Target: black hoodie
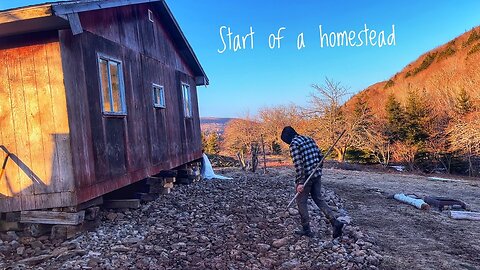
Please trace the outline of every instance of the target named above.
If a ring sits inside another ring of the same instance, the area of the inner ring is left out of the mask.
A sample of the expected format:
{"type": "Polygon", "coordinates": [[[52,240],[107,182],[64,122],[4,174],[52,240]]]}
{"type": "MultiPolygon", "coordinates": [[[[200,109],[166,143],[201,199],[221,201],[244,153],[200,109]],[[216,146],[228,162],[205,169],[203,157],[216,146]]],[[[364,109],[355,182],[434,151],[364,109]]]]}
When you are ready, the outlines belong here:
{"type": "Polygon", "coordinates": [[[289,144],[290,145],[293,139],[298,133],[290,126],[285,126],[281,134],[281,140],[287,144],[289,144]]]}

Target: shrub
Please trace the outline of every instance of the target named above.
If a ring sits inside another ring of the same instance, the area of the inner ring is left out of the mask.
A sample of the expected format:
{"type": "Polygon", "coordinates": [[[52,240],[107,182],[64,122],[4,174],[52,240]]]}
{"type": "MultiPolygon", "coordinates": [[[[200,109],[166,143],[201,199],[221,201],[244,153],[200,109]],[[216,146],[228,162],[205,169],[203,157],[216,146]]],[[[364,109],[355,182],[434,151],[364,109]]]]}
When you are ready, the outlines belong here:
{"type": "Polygon", "coordinates": [[[374,164],[375,160],[371,153],[367,151],[355,148],[352,148],[347,150],[345,159],[352,162],[356,163],[367,164],[374,164]]]}
{"type": "Polygon", "coordinates": [[[427,54],[422,62],[419,67],[415,68],[412,75],[415,75],[424,70],[428,68],[434,61],[435,60],[438,53],[436,51],[435,53],[431,53],[427,54]]]}
{"type": "Polygon", "coordinates": [[[467,55],[471,55],[480,51],[480,43],[478,43],[472,47],[468,52],[467,55]]]}
{"type": "Polygon", "coordinates": [[[388,80],[384,87],[384,89],[386,89],[394,86],[395,84],[395,82],[394,81],[390,79],[389,82],[388,80]]]}
{"type": "Polygon", "coordinates": [[[480,40],[480,33],[479,35],[475,29],[473,29],[469,36],[469,37],[466,42],[463,43],[463,46],[464,48],[474,43],[475,41],[480,40]]]}
{"type": "Polygon", "coordinates": [[[455,48],[451,46],[448,46],[445,50],[441,51],[438,56],[438,61],[440,61],[449,57],[450,56],[454,55],[456,52],[455,48]]]}

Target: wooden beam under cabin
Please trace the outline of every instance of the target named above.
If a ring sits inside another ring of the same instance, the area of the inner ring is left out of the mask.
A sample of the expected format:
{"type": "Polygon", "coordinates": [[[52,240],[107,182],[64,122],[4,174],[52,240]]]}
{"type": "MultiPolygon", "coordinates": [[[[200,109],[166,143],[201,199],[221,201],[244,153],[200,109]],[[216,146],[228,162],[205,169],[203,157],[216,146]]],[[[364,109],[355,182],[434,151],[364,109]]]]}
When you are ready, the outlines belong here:
{"type": "Polygon", "coordinates": [[[106,208],[117,209],[128,208],[135,209],[140,208],[140,200],[138,199],[125,199],[123,200],[109,200],[104,202],[103,206],[106,208]]]}
{"type": "Polygon", "coordinates": [[[85,211],[81,211],[76,213],[56,212],[50,211],[22,211],[20,217],[20,222],[23,223],[49,224],[58,225],[77,225],[83,222],[85,215],[85,211]]]}

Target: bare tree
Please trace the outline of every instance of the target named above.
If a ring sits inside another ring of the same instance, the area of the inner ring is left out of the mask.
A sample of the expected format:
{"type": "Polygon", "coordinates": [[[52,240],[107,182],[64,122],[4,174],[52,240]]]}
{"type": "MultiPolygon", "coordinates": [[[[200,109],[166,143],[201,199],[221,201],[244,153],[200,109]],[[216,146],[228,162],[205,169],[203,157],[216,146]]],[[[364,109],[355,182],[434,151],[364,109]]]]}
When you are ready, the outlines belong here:
{"type": "Polygon", "coordinates": [[[448,135],[450,140],[450,146],[452,151],[457,151],[463,154],[467,160],[469,167],[468,171],[470,176],[474,175],[475,170],[473,162],[473,158],[480,155],[480,114],[474,114],[469,116],[462,119],[458,120],[453,123],[450,127],[448,131],[448,135]]]}
{"type": "Polygon", "coordinates": [[[386,134],[386,125],[385,120],[381,119],[373,119],[370,126],[365,130],[363,137],[356,139],[360,144],[361,148],[369,151],[382,166],[387,167],[390,162],[392,151],[392,149],[389,137],[386,134]]]}
{"type": "Polygon", "coordinates": [[[415,168],[415,163],[417,154],[420,148],[420,145],[409,142],[403,141],[397,141],[399,142],[395,142],[392,146],[395,159],[405,163],[408,165],[409,170],[414,170],[415,168]]]}
{"type": "Polygon", "coordinates": [[[224,148],[231,153],[238,157],[243,169],[245,169],[248,165],[246,159],[247,154],[252,148],[252,144],[258,144],[260,141],[260,126],[258,122],[251,119],[247,118],[248,119],[235,119],[229,122],[225,128],[224,137],[224,148]]]}
{"type": "Polygon", "coordinates": [[[447,132],[447,128],[451,120],[450,116],[442,112],[437,112],[431,119],[430,124],[428,128],[429,132],[429,138],[426,144],[425,149],[430,153],[433,158],[447,173],[451,173],[451,168],[452,160],[454,156],[450,149],[450,145],[447,132]]]}
{"type": "MultiPolygon", "coordinates": [[[[323,85],[315,84],[311,86],[315,89],[315,92],[311,94],[311,102],[312,106],[309,113],[313,116],[309,120],[313,120],[312,127],[314,127],[315,138],[322,147],[326,148],[333,143],[342,131],[347,128],[345,114],[342,108],[344,100],[348,93],[348,89],[338,82],[326,78],[323,85]]],[[[351,142],[352,137],[351,132],[347,132],[334,149],[337,155],[337,159],[340,161],[344,161],[346,152],[351,142]]]]}
{"type": "Polygon", "coordinates": [[[303,129],[303,117],[298,107],[292,104],[287,106],[279,106],[263,108],[259,111],[259,117],[258,115],[261,130],[261,134],[263,134],[265,142],[270,151],[271,152],[275,152],[276,148],[281,148],[287,154],[288,146],[280,142],[280,134],[282,130],[285,126],[293,126],[297,131],[301,132],[303,129]]]}

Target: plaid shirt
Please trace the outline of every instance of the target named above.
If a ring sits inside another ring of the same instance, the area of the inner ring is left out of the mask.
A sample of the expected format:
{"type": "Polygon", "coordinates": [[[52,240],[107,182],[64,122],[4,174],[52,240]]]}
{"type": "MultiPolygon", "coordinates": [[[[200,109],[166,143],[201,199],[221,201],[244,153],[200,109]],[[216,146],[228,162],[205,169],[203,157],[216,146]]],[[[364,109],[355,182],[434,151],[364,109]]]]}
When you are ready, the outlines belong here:
{"type": "MultiPolygon", "coordinates": [[[[296,135],[292,141],[289,148],[290,152],[296,171],[296,176],[295,183],[299,184],[303,184],[307,179],[321,160],[323,156],[321,152],[313,139],[306,136],[296,135]]],[[[322,166],[320,166],[318,170],[314,174],[312,178],[316,177],[320,177],[322,174],[322,166]]]]}

